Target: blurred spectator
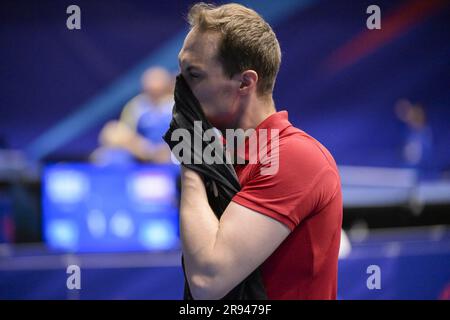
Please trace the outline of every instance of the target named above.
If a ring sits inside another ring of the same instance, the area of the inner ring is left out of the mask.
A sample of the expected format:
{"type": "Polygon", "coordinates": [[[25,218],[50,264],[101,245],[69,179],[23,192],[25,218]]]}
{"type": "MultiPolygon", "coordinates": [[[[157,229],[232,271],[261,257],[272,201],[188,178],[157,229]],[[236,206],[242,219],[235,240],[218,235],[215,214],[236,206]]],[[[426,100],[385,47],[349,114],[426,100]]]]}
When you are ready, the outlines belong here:
{"type": "Polygon", "coordinates": [[[114,163],[129,163],[136,160],[146,162],[164,163],[170,161],[170,150],[164,142],[162,137],[168,127],[172,117],[171,113],[173,104],[173,88],[174,82],[172,77],[166,69],[159,67],[154,67],[145,71],[141,79],[142,89],[143,92],[129,101],[125,106],[118,121],[114,120],[107,123],[102,129],[99,136],[100,147],[94,151],[91,157],[92,161],[103,164],[114,163]]]}
{"type": "Polygon", "coordinates": [[[432,170],[431,161],[432,163],[432,150],[433,140],[431,127],[428,124],[425,109],[419,104],[413,104],[409,101],[405,99],[400,99],[395,106],[395,111],[397,116],[406,126],[406,133],[405,140],[402,152],[404,162],[406,166],[417,169],[420,176],[432,170]]]}

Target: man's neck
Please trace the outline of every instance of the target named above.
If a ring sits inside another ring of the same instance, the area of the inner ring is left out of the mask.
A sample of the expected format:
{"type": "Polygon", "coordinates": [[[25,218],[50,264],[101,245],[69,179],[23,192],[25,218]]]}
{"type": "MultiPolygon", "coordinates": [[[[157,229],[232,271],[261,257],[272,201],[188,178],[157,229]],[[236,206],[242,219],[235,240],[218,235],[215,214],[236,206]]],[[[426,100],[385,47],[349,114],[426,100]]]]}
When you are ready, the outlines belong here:
{"type": "Polygon", "coordinates": [[[249,104],[244,113],[239,124],[239,128],[246,130],[251,128],[254,129],[262,122],[268,117],[276,112],[275,104],[271,96],[270,97],[260,98],[256,98],[253,102],[249,104]]]}

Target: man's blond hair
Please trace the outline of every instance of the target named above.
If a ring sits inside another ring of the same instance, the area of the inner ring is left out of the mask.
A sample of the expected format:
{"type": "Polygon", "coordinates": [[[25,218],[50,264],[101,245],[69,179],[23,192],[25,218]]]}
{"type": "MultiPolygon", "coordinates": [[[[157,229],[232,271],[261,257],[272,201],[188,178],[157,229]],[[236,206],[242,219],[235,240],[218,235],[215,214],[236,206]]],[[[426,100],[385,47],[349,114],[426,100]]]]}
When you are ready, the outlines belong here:
{"type": "Polygon", "coordinates": [[[188,14],[188,21],[192,29],[196,29],[203,32],[208,31],[221,32],[221,38],[218,50],[218,57],[222,64],[226,75],[230,77],[246,70],[253,70],[257,72],[258,76],[257,92],[261,95],[271,94],[273,90],[276,78],[281,62],[281,52],[279,44],[275,34],[269,24],[257,13],[253,10],[239,4],[232,3],[219,6],[203,3],[198,3],[193,5],[188,14]]]}

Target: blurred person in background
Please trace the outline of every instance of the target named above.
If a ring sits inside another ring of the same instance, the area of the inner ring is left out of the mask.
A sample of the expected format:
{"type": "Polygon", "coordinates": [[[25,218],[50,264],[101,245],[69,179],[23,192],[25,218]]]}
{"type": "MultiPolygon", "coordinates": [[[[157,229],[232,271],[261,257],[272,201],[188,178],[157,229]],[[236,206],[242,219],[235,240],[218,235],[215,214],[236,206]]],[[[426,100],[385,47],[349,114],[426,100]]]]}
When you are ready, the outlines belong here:
{"type": "Polygon", "coordinates": [[[432,157],[433,140],[431,127],[428,124],[425,110],[421,104],[412,104],[409,100],[401,99],[395,104],[395,111],[398,118],[401,121],[406,125],[405,130],[406,131],[402,153],[402,156],[405,166],[416,169],[420,177],[430,173],[432,169],[431,165],[432,157]]]}
{"type": "Polygon", "coordinates": [[[163,141],[162,137],[170,123],[172,116],[171,112],[173,104],[173,89],[174,83],[173,78],[167,70],[161,67],[152,67],[145,71],[141,78],[142,92],[127,103],[123,109],[119,120],[112,120],[105,124],[99,135],[99,141],[100,147],[93,152],[90,159],[94,162],[102,164],[119,163],[131,163],[136,161],[159,163],[165,163],[170,161],[170,150],[163,141]]]}

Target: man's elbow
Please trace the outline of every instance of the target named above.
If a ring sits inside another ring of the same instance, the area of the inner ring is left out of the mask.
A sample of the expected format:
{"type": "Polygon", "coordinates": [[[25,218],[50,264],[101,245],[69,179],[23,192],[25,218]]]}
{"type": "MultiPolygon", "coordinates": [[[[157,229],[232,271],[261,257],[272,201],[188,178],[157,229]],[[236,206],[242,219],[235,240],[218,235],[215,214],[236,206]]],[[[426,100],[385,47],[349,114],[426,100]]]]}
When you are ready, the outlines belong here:
{"type": "Polygon", "coordinates": [[[196,274],[189,277],[188,281],[190,290],[192,295],[194,299],[199,300],[217,300],[223,298],[228,292],[220,282],[220,278],[216,276],[210,276],[206,275],[196,274]]]}

